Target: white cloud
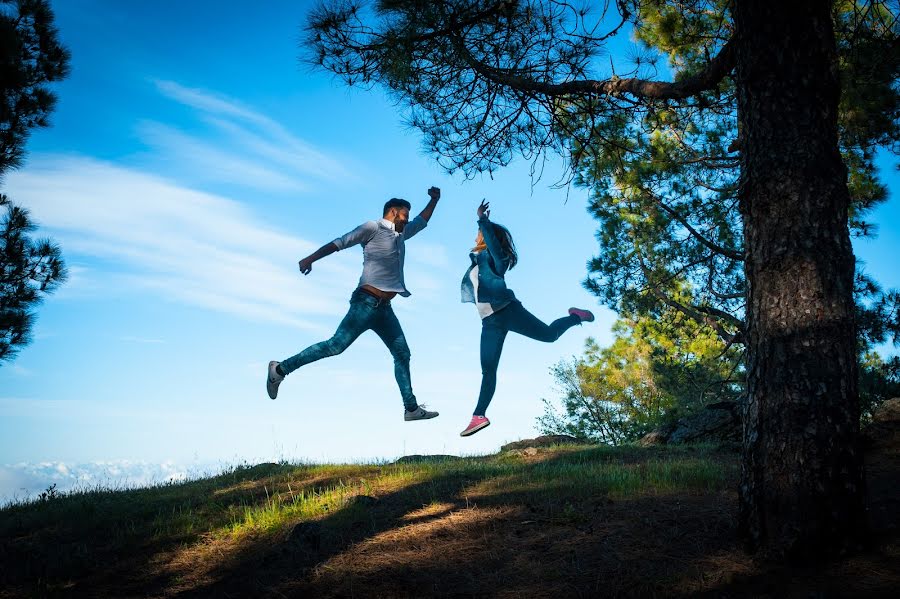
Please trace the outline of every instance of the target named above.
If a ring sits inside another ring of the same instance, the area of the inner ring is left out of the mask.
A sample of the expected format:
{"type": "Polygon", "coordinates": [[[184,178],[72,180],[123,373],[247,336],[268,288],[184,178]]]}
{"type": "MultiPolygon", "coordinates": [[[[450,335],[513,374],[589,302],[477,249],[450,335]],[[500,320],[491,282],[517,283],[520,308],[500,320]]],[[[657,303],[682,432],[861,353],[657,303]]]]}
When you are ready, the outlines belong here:
{"type": "MultiPolygon", "coordinates": [[[[25,169],[8,174],[5,187],[63,247],[71,277],[56,296],[61,300],[135,293],[225,313],[253,321],[267,321],[324,333],[320,315],[341,315],[359,274],[358,252],[344,252],[316,265],[315,281],[299,276],[295,262],[320,245],[278,230],[250,210],[250,201],[267,191],[301,192],[326,183],[331,187],[353,181],[358,167],[324,152],[295,135],[277,121],[234,100],[169,81],[153,81],[156,91],[190,110],[192,117],[208,127],[184,129],[156,122],[140,122],[137,132],[154,151],[138,158],[137,166],[126,166],[77,155],[34,155],[25,169]],[[240,184],[228,198],[193,188],[199,179],[240,184]]],[[[441,288],[435,272],[448,267],[447,249],[438,244],[416,240],[409,264],[416,292],[435,295],[441,288]]],[[[147,343],[135,336],[127,341],[147,343]]]]}
{"type": "Polygon", "coordinates": [[[76,272],[83,288],[108,293],[118,290],[148,291],[166,299],[223,312],[253,320],[277,322],[303,328],[319,329],[308,317],[324,314],[339,314],[344,310],[347,294],[358,275],[358,257],[339,254],[316,266],[323,275],[315,283],[315,293],[296,270],[296,260],[319,245],[287,234],[264,223],[243,204],[233,199],[189,189],[157,176],[83,157],[33,156],[27,169],[9,174],[6,188],[23,204],[29,207],[37,220],[79,264],[76,272]],[[85,265],[85,257],[94,259],[93,269],[85,265]]]}
{"type": "Polygon", "coordinates": [[[310,190],[310,185],[301,178],[283,169],[273,168],[267,164],[255,159],[249,154],[237,155],[219,144],[194,138],[166,125],[154,122],[146,122],[139,125],[138,132],[142,139],[157,151],[157,155],[163,158],[168,170],[173,170],[192,179],[237,184],[256,189],[292,192],[301,192],[310,190]]]}
{"type": "Polygon", "coordinates": [[[211,179],[243,184],[254,188],[281,191],[293,191],[309,189],[309,179],[342,182],[355,179],[356,167],[348,168],[347,159],[331,156],[293,134],[275,120],[238,102],[207,91],[189,88],[170,81],[154,81],[157,90],[166,97],[194,110],[198,118],[210,127],[210,133],[202,139],[186,134],[166,125],[154,122],[145,122],[139,128],[140,137],[171,163],[185,164],[195,176],[202,174],[211,179]]]}
{"type": "Polygon", "coordinates": [[[33,462],[0,465],[0,505],[13,501],[34,499],[53,484],[57,492],[98,489],[118,489],[147,486],[161,483],[181,481],[208,474],[223,469],[212,464],[179,464],[172,461],[154,462],[126,460],[97,461],[85,463],[71,463],[55,461],[33,462]]]}
{"type": "Polygon", "coordinates": [[[205,112],[228,116],[256,124],[262,127],[279,133],[283,131],[282,127],[270,119],[232,100],[193,88],[189,88],[172,81],[158,80],[154,83],[161,93],[181,103],[205,112]]]}
{"type": "Polygon", "coordinates": [[[26,168],[9,174],[5,187],[63,247],[70,265],[70,279],[57,296],[62,299],[140,291],[168,300],[222,312],[255,321],[267,321],[318,330],[314,315],[341,313],[358,274],[358,257],[342,254],[318,265],[314,286],[299,276],[295,261],[319,246],[271,227],[250,210],[244,200],[266,191],[300,192],[319,184],[353,181],[355,168],[344,167],[345,160],[331,156],[296,136],[273,119],[234,100],[169,81],[153,81],[157,92],[191,110],[194,118],[208,127],[192,128],[190,134],[165,123],[145,122],[138,125],[138,133],[154,151],[141,157],[138,167],[128,167],[81,156],[32,156],[26,168]],[[203,180],[241,184],[232,198],[201,192],[183,182],[203,180]],[[160,162],[167,163],[169,178],[156,175],[160,162]]]}

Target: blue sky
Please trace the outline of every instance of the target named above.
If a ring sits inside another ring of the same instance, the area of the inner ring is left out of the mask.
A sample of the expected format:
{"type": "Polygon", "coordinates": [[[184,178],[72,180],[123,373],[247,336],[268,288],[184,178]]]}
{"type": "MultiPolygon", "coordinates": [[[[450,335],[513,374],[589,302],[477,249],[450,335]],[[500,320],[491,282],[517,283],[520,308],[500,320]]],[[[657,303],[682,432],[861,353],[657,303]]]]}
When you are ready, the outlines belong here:
{"type": "MultiPolygon", "coordinates": [[[[149,3],[84,0],[54,3],[60,35],[73,54],[71,77],[56,88],[61,99],[50,128],[33,134],[25,167],[7,176],[3,192],[30,209],[45,233],[61,244],[71,273],[69,282],[41,307],[33,341],[13,363],[0,367],[0,499],[30,494],[55,481],[61,486],[173,479],[226,464],[267,460],[342,461],[388,459],[411,453],[481,453],[495,451],[502,443],[536,434],[533,421],[542,413],[541,399],[556,396],[548,369],[556,360],[578,354],[589,334],[607,344],[614,315],[581,288],[586,262],[596,250],[584,189],[551,189],[563,167],[558,163],[533,187],[528,164],[520,161],[489,178],[468,181],[444,173],[420,148],[419,134],[404,127],[398,109],[379,91],[348,90],[325,74],[308,72],[298,61],[300,28],[310,4],[297,1],[188,3],[166,0],[149,3]],[[425,205],[429,185],[441,186],[444,195],[430,226],[407,246],[406,280],[414,295],[394,302],[412,351],[413,384],[420,402],[442,413],[436,420],[405,424],[388,352],[370,332],[340,356],[311,365],[288,378],[274,403],[264,394],[265,365],[330,336],[345,311],[362,264],[359,247],[317,262],[308,278],[297,274],[296,260],[364,221],[379,217],[382,203],[394,195],[411,200],[414,214],[425,205]],[[490,428],[466,440],[458,437],[477,399],[479,320],[472,306],[459,303],[459,283],[475,233],[475,209],[482,196],[492,201],[493,217],[513,230],[522,260],[507,280],[530,310],[547,321],[562,315],[571,304],[592,308],[599,318],[549,346],[511,335],[504,350],[490,428]]],[[[894,198],[876,214],[880,238],[856,245],[868,271],[888,286],[900,286],[893,258],[900,248],[898,201],[894,198]]],[[[897,176],[890,169],[888,183],[896,190],[897,176]]]]}

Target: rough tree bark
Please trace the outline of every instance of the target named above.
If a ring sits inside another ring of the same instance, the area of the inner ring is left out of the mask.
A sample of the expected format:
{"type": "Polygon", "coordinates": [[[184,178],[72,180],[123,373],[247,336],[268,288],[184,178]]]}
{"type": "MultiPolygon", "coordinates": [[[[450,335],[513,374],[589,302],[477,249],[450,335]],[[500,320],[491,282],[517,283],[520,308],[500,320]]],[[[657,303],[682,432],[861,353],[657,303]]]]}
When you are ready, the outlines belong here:
{"type": "Polygon", "coordinates": [[[747,282],[748,400],[745,413],[740,525],[752,548],[768,556],[808,561],[836,555],[854,547],[864,529],[864,474],[858,446],[859,417],[853,294],[854,259],[847,225],[849,195],[837,137],[838,86],[835,43],[829,2],[810,0],[791,2],[764,0],[737,0],[734,4],[736,67],[741,155],[740,205],[744,226],[747,282]]]}

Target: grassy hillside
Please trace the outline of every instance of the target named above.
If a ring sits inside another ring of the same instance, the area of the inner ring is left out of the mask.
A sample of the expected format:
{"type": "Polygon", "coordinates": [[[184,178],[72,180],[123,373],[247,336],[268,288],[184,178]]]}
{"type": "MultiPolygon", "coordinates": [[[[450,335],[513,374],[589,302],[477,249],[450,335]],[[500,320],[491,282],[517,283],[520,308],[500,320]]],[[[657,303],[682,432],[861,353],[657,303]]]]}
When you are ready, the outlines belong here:
{"type": "Polygon", "coordinates": [[[236,468],[212,478],[136,490],[73,493],[0,509],[0,597],[70,595],[123,597],[188,595],[203,596],[393,597],[452,596],[686,596],[757,591],[776,580],[782,589],[822,584],[878,595],[897,582],[888,566],[897,559],[896,543],[888,542],[863,559],[843,564],[828,575],[762,571],[740,549],[735,536],[737,456],[705,447],[639,449],[568,446],[472,458],[371,465],[311,465],[269,464],[236,468]],[[856,569],[884,570],[860,588],[856,569]]]}

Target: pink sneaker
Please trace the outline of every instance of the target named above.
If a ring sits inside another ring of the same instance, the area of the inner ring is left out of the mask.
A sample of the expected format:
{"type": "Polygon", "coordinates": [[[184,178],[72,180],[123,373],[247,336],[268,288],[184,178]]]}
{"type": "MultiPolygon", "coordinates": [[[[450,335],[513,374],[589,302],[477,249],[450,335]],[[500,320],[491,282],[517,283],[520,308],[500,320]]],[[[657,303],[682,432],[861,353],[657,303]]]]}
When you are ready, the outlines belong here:
{"type": "Polygon", "coordinates": [[[595,318],[592,312],[572,307],[568,311],[569,315],[574,315],[578,317],[582,322],[593,322],[595,318]]]}
{"type": "Polygon", "coordinates": [[[490,425],[490,421],[484,416],[473,416],[471,421],[467,427],[460,433],[460,436],[469,436],[485,428],[490,425]]]}

